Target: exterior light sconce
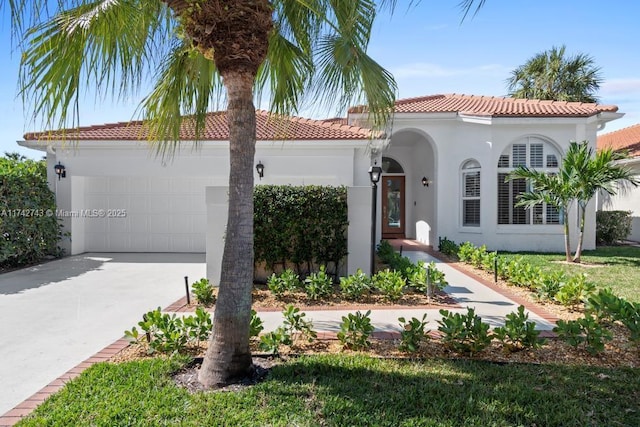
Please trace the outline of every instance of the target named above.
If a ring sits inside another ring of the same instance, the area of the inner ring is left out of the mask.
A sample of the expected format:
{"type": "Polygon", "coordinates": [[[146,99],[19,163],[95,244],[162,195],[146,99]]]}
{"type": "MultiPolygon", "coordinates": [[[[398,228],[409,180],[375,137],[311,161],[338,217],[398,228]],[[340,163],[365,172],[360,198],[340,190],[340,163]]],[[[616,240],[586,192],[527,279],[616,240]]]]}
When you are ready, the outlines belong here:
{"type": "Polygon", "coordinates": [[[60,162],[54,166],[54,170],[60,181],[61,178],[66,178],[66,169],[64,165],[60,164],[60,162]]]}
{"type": "Polygon", "coordinates": [[[429,187],[429,186],[432,182],[425,176],[424,176],[421,181],[422,185],[425,187],[429,187]]]}
{"type": "Polygon", "coordinates": [[[264,165],[263,165],[260,160],[259,162],[256,166],[256,170],[260,179],[261,180],[264,176],[264,165]]]}
{"type": "Polygon", "coordinates": [[[380,180],[381,175],[382,171],[382,168],[376,164],[373,165],[375,166],[371,166],[368,172],[370,176],[370,180],[373,185],[377,184],[380,180]]]}

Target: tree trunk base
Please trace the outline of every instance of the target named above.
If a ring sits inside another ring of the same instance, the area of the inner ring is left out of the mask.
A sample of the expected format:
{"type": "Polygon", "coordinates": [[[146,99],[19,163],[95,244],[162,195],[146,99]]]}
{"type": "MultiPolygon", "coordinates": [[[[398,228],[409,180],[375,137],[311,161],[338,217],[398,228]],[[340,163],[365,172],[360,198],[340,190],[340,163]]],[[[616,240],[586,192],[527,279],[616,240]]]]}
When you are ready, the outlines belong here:
{"type": "Polygon", "coordinates": [[[203,362],[198,374],[198,379],[201,384],[208,388],[220,388],[248,377],[252,376],[254,369],[250,352],[237,353],[227,348],[220,343],[209,348],[203,362]]]}

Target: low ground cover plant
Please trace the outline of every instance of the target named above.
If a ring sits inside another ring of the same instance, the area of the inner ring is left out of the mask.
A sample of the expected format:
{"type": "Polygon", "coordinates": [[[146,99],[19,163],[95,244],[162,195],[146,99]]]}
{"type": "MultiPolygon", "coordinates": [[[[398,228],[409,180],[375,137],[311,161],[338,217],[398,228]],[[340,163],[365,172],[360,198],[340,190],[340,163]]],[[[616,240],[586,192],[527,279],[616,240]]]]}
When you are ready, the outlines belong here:
{"type": "Polygon", "coordinates": [[[357,300],[367,293],[369,293],[371,289],[371,279],[360,269],[358,269],[355,274],[345,277],[340,277],[340,289],[345,298],[349,300],[357,300]]]}
{"type": "Polygon", "coordinates": [[[395,270],[386,269],[378,272],[372,277],[372,283],[375,289],[376,289],[390,301],[393,302],[397,301],[403,296],[406,285],[406,280],[399,271],[395,270]]]}
{"type": "Polygon", "coordinates": [[[546,340],[539,338],[540,331],[536,330],[536,326],[535,322],[529,321],[524,306],[520,305],[517,310],[517,312],[513,312],[506,315],[505,320],[505,325],[502,327],[495,327],[493,333],[495,338],[501,342],[506,352],[511,352],[541,347],[546,340]]]}
{"type": "Polygon", "coordinates": [[[399,350],[404,352],[413,353],[417,351],[422,342],[428,339],[428,336],[426,332],[427,318],[427,314],[424,314],[421,319],[414,317],[407,321],[404,317],[399,317],[401,338],[399,346],[399,350]]]}
{"type": "Polygon", "coordinates": [[[207,278],[201,278],[201,279],[193,283],[191,287],[193,293],[198,303],[207,306],[212,306],[215,302],[214,287],[207,278]]]}
{"type": "Polygon", "coordinates": [[[198,344],[209,339],[212,329],[212,322],[211,315],[200,307],[196,308],[194,315],[190,316],[179,317],[175,314],[162,313],[159,306],[157,309],[146,313],[138,324],[143,333],[139,332],[136,327],[124,332],[126,338],[133,342],[138,343],[146,342],[149,346],[149,352],[172,353],[184,352],[188,344],[198,344]]]}
{"type": "Polygon", "coordinates": [[[319,271],[311,273],[304,281],[304,288],[306,293],[311,300],[317,300],[330,295],[333,293],[333,282],[331,277],[327,274],[324,266],[320,266],[319,271]]]}
{"type": "Polygon", "coordinates": [[[605,347],[605,342],[612,339],[611,333],[607,330],[591,315],[588,314],[583,317],[575,320],[559,320],[556,327],[552,330],[557,334],[559,338],[576,348],[582,345],[587,352],[593,355],[604,351],[605,347]]]}
{"type": "Polygon", "coordinates": [[[474,308],[468,308],[466,314],[454,313],[443,309],[439,311],[442,317],[438,322],[439,326],[438,329],[442,334],[442,342],[450,349],[457,352],[467,354],[473,354],[484,350],[491,342],[491,337],[489,333],[490,325],[482,321],[480,317],[476,315],[474,308]]]}
{"type": "Polygon", "coordinates": [[[370,318],[371,310],[369,310],[363,314],[362,312],[350,313],[342,317],[342,321],[340,325],[340,330],[337,334],[337,338],[345,349],[356,350],[362,350],[370,347],[371,345],[369,338],[374,329],[370,318]]]}
{"type": "Polygon", "coordinates": [[[267,281],[268,288],[277,298],[281,298],[286,292],[292,292],[302,287],[302,283],[298,275],[292,269],[286,269],[279,274],[273,273],[267,281]]]}

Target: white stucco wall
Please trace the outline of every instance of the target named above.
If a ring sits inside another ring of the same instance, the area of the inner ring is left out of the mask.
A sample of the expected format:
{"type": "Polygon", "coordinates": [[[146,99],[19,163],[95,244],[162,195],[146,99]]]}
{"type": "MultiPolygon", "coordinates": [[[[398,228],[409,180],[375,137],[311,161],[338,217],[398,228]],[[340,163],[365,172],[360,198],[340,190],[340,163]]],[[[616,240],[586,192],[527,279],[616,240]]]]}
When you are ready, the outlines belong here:
{"type": "MultiPolygon", "coordinates": [[[[485,244],[491,249],[516,251],[523,250],[546,251],[564,251],[563,229],[561,225],[497,225],[497,165],[499,156],[512,144],[527,136],[541,137],[555,146],[562,156],[571,141],[588,140],[595,149],[597,122],[594,118],[466,118],[451,114],[426,120],[418,115],[401,116],[394,121],[394,136],[385,155],[393,158],[401,163],[407,172],[406,204],[407,222],[411,224],[407,231],[407,236],[435,246],[439,237],[446,237],[457,242],[470,241],[478,245],[485,244]],[[462,194],[461,165],[472,158],[481,164],[481,227],[462,227],[462,194]],[[420,180],[423,175],[434,181],[428,188],[422,188],[420,180]]],[[[595,202],[588,207],[584,245],[585,249],[595,249],[595,202]]],[[[577,211],[574,207],[569,215],[574,247],[577,242],[577,211]]]]}
{"type": "MultiPolygon", "coordinates": [[[[563,153],[571,141],[589,140],[594,147],[600,118],[517,118],[470,117],[455,113],[434,114],[400,114],[395,117],[389,146],[383,153],[367,150],[369,141],[258,141],[256,148],[255,163],[261,162],[265,168],[264,179],[259,179],[254,169],[255,184],[340,185],[358,189],[349,196],[359,207],[350,213],[350,237],[360,235],[370,227],[370,180],[367,172],[374,158],[380,165],[382,156],[390,157],[399,162],[405,170],[405,194],[406,236],[436,246],[440,236],[459,242],[468,241],[500,250],[562,251],[564,242],[561,225],[497,225],[497,164],[499,156],[512,144],[527,136],[542,137],[563,153]],[[472,158],[481,164],[481,227],[462,227],[462,200],[461,165],[472,158]],[[427,188],[420,183],[423,176],[432,181],[427,188]]],[[[102,246],[120,251],[157,251],[170,250],[210,252],[212,257],[217,257],[212,241],[203,231],[215,221],[207,204],[220,195],[204,195],[207,187],[227,187],[229,171],[227,142],[204,142],[196,149],[189,143],[183,144],[181,150],[169,159],[156,156],[146,143],[131,141],[83,141],[75,145],[54,143],[48,154],[51,187],[56,192],[59,210],[67,211],[128,208],[131,214],[123,218],[64,217],[65,230],[71,232],[71,240],[63,242],[68,253],[76,254],[102,246]],[[59,161],[67,168],[67,177],[58,181],[52,166],[59,161]]],[[[584,249],[595,248],[595,202],[588,209],[584,249]]],[[[376,241],[380,240],[381,192],[378,188],[376,241]]],[[[574,246],[577,240],[576,209],[569,213],[574,246]]],[[[368,230],[356,246],[368,247],[370,236],[368,230]]],[[[349,272],[362,261],[354,262],[348,265],[349,272]]],[[[638,211],[636,203],[629,208],[638,211]]],[[[633,232],[640,233],[640,224],[633,232]]],[[[635,192],[631,200],[639,199],[635,192]]],[[[358,249],[358,257],[364,258],[358,249]]]]}

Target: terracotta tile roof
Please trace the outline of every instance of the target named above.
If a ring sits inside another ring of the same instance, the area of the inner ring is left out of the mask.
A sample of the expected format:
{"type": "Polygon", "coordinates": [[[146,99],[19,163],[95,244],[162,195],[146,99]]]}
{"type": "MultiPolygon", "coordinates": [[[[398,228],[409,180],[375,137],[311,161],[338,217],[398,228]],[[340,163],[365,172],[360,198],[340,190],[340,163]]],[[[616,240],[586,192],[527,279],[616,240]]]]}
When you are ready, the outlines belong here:
{"type": "Polygon", "coordinates": [[[348,124],[348,118],[344,117],[333,117],[335,118],[322,119],[321,121],[324,123],[331,123],[344,124],[348,124]]]}
{"type": "MultiPolygon", "coordinates": [[[[443,94],[398,100],[395,105],[395,113],[443,113],[452,112],[471,115],[502,117],[588,117],[603,112],[616,112],[619,107],[612,105],[602,105],[590,103],[555,101],[532,100],[501,97],[467,95],[461,94],[443,94]]],[[[352,113],[357,113],[365,111],[367,107],[359,106],[348,110],[352,113]]]]}
{"type": "MultiPolygon", "coordinates": [[[[337,122],[338,123],[295,117],[287,117],[273,116],[262,110],[257,110],[256,114],[257,124],[257,140],[361,140],[370,138],[372,134],[370,130],[337,122]]],[[[73,129],[44,132],[28,133],[23,136],[25,140],[147,140],[148,134],[142,121],[133,121],[84,127],[73,129]]],[[[229,135],[225,111],[207,114],[205,134],[199,140],[206,141],[228,141],[229,135]]],[[[181,140],[195,140],[195,128],[193,123],[185,122],[181,130],[181,140]]]]}
{"type": "Polygon", "coordinates": [[[640,156],[640,123],[632,126],[608,133],[598,136],[597,143],[597,148],[603,148],[607,147],[616,150],[628,150],[630,155],[633,157],[640,156]]]}

